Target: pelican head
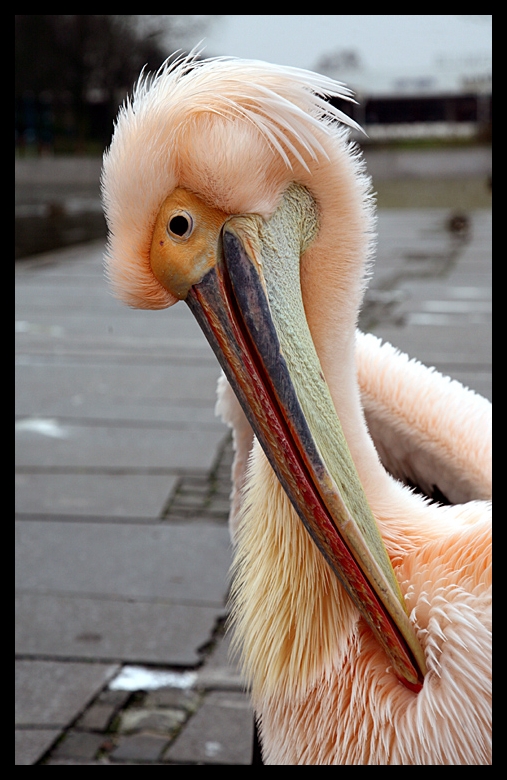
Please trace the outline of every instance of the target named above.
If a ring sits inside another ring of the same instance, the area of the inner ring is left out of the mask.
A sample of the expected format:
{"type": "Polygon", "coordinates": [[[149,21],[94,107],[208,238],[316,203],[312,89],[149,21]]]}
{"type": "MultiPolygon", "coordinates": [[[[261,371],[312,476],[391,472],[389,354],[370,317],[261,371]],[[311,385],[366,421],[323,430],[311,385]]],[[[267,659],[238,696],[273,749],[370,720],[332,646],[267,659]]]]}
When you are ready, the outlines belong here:
{"type": "Polygon", "coordinates": [[[346,434],[350,372],[339,372],[352,353],[356,316],[362,296],[373,231],[369,182],[345,128],[356,124],[328,102],[326,96],[351,100],[351,93],[339,83],[307,71],[223,58],[201,61],[191,56],[166,64],[153,78],[141,77],[132,97],[120,111],[111,146],[104,159],[103,193],[110,234],[106,259],[108,276],[116,294],[132,307],[163,308],[185,299],[205,333],[273,469],[308,532],[382,646],[398,678],[413,690],[420,690],[425,672],[424,656],[407,615],[401,592],[354,463],[346,434]],[[337,334],[338,361],[329,355],[329,333],[337,334]],[[326,290],[326,307],[315,293],[317,288],[326,290]]]}

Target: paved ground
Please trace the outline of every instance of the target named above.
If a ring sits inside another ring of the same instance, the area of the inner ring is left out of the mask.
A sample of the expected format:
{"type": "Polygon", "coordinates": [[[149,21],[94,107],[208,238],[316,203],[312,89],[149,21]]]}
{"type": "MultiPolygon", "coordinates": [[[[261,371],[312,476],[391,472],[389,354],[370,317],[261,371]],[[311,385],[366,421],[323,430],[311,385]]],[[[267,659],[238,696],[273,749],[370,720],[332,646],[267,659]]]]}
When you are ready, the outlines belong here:
{"type": "MultiPolygon", "coordinates": [[[[17,366],[16,371],[16,511],[17,517],[16,764],[250,764],[252,714],[236,668],[228,661],[223,629],[230,558],[227,518],[231,449],[228,434],[212,414],[218,365],[184,304],[159,313],[131,311],[111,298],[101,272],[102,242],[94,242],[16,263],[17,366]]],[[[379,257],[361,324],[489,397],[491,393],[491,212],[469,212],[465,223],[451,223],[449,210],[405,210],[381,211],[379,221],[379,257]]]]}

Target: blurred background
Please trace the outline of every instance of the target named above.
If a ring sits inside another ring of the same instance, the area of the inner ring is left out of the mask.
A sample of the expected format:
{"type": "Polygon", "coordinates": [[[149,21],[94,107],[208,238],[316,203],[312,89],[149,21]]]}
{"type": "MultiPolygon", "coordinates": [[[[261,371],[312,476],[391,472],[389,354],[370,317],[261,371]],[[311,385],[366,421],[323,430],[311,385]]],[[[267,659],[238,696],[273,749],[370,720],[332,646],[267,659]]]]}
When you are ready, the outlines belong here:
{"type": "Polygon", "coordinates": [[[185,52],[200,44],[204,56],[229,55],[254,58],[316,70],[345,82],[356,92],[357,104],[344,102],[339,106],[359,122],[368,134],[355,137],[364,148],[380,207],[426,207],[489,208],[491,201],[491,15],[15,15],[16,258],[104,236],[105,226],[100,204],[99,179],[102,153],[109,143],[118,108],[128,94],[143,67],[155,71],[176,49],[185,52]]]}

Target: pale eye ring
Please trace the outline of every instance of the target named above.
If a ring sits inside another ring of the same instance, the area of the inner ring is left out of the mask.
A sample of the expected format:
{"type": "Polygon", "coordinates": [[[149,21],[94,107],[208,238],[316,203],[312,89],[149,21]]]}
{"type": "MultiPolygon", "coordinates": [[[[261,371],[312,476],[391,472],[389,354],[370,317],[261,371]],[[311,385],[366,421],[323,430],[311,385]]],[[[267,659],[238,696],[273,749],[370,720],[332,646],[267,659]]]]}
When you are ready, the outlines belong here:
{"type": "Polygon", "coordinates": [[[183,241],[189,238],[193,231],[194,224],[191,216],[187,211],[179,210],[173,213],[167,223],[166,229],[169,236],[176,241],[183,241]]]}

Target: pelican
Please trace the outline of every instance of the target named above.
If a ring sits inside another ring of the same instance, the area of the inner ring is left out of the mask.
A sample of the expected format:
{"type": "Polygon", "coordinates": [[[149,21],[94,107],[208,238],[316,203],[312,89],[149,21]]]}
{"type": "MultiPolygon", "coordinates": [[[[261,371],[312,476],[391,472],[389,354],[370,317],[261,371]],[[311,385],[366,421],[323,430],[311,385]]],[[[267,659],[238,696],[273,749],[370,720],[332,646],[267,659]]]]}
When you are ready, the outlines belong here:
{"type": "Polygon", "coordinates": [[[130,306],[159,309],[185,299],[205,333],[228,379],[219,384],[219,411],[234,430],[236,449],[232,527],[235,553],[232,598],[234,638],[251,691],[265,765],[487,765],[491,759],[489,402],[355,327],[374,250],[374,205],[364,164],[348,133],[354,122],[327,101],[328,97],[352,98],[342,84],[309,71],[232,58],[199,59],[195,52],[168,61],[154,76],[141,75],[132,96],[120,110],[111,144],[104,158],[102,189],[109,234],[105,263],[114,293],[130,306]]]}

